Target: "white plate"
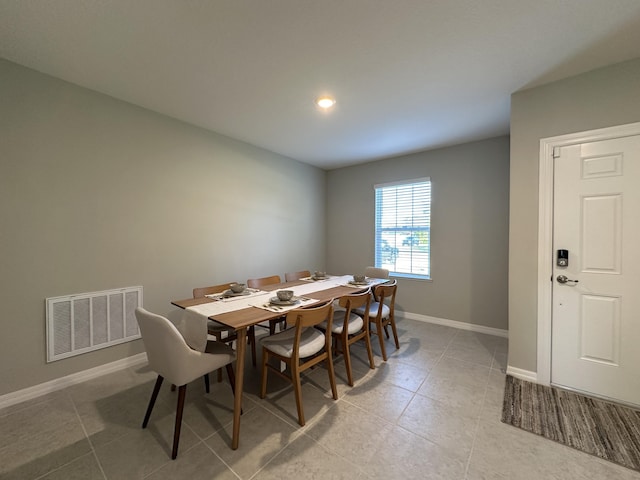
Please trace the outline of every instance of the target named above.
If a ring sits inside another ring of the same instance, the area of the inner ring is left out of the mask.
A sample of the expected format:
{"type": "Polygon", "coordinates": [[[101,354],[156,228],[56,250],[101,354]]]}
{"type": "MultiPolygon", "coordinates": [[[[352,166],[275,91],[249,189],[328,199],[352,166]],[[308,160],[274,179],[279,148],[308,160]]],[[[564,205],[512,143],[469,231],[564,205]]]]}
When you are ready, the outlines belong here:
{"type": "Polygon", "coordinates": [[[294,297],[290,300],[280,300],[277,296],[275,297],[270,298],[270,303],[275,305],[282,306],[291,306],[296,304],[300,302],[300,300],[296,297],[294,297]]]}
{"type": "Polygon", "coordinates": [[[369,281],[361,282],[356,282],[352,280],[348,282],[349,284],[359,286],[364,286],[369,285],[369,281]]]}

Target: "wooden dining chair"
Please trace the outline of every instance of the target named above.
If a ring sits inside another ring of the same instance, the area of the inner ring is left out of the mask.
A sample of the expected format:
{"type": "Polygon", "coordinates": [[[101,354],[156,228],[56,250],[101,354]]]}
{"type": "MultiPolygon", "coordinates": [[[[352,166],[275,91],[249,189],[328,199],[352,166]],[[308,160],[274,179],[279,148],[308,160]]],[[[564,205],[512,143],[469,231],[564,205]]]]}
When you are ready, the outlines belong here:
{"type": "MultiPolygon", "coordinates": [[[[350,346],[358,341],[364,340],[368,356],[370,368],[375,369],[369,330],[369,310],[371,299],[371,292],[368,290],[364,292],[344,296],[339,298],[338,303],[340,309],[334,311],[331,332],[334,341],[333,343],[334,355],[338,355],[340,352],[344,355],[345,365],[347,373],[348,385],[353,386],[352,366],[350,352],[350,346]],[[363,310],[363,318],[352,311],[359,308],[363,310]]],[[[325,330],[329,327],[326,322],[317,326],[319,328],[325,330]]]]}
{"type": "MultiPolygon", "coordinates": [[[[237,335],[234,329],[216,321],[207,320],[207,333],[215,338],[219,341],[230,344],[237,340],[237,335]]],[[[193,298],[203,298],[207,295],[211,295],[225,291],[230,288],[231,283],[205,287],[198,287],[193,289],[193,298]]],[[[252,326],[247,329],[247,341],[251,348],[252,360],[253,367],[257,366],[256,351],[255,328],[252,326]]],[[[221,372],[218,372],[218,380],[221,381],[221,372]]]]}
{"type": "Polygon", "coordinates": [[[260,288],[264,286],[277,284],[282,282],[279,275],[272,275],[272,276],[250,279],[247,280],[247,286],[250,288],[260,288]]]}
{"type": "Polygon", "coordinates": [[[274,335],[262,339],[262,377],[260,397],[266,398],[267,376],[269,370],[287,380],[293,384],[296,401],[299,425],[305,426],[305,419],[302,401],[301,382],[301,373],[321,362],[326,362],[332,393],[334,400],[338,398],[332,357],[331,340],[331,333],[333,313],[333,299],[315,308],[295,309],[288,312],[286,318],[287,324],[294,327],[274,335]],[[272,357],[287,364],[291,373],[290,376],[280,370],[280,365],[274,366],[267,362],[272,357]],[[326,331],[322,332],[314,327],[326,321],[326,331]]]}
{"type": "MultiPolygon", "coordinates": [[[[250,279],[247,280],[247,286],[250,288],[254,288],[259,289],[265,286],[278,284],[282,283],[279,275],[274,275],[266,277],[250,279]]],[[[258,324],[258,325],[269,329],[269,334],[271,335],[275,334],[276,328],[280,324],[281,330],[284,323],[284,317],[269,320],[268,326],[262,324],[258,324]]]]}
{"type": "Polygon", "coordinates": [[[382,356],[385,362],[387,359],[383,330],[388,339],[389,337],[387,326],[391,326],[394,338],[396,349],[400,348],[397,332],[394,314],[394,310],[397,287],[397,280],[373,286],[373,300],[367,310],[363,306],[352,310],[358,315],[364,318],[368,313],[369,322],[375,325],[375,333],[378,337],[382,356]]]}
{"type": "Polygon", "coordinates": [[[299,280],[303,278],[310,277],[311,275],[310,271],[309,270],[306,270],[302,271],[285,273],[285,281],[288,282],[299,280]]]}
{"type": "Polygon", "coordinates": [[[175,460],[177,456],[187,384],[199,377],[226,366],[232,390],[235,392],[235,377],[231,363],[236,359],[235,353],[231,347],[221,342],[208,341],[204,352],[197,351],[188,346],[186,342],[174,324],[166,318],[152,313],[140,307],[134,310],[147,356],[149,367],[158,374],[141,428],[146,428],[150,419],[158,394],[164,379],[179,387],[175,421],[173,444],[171,458],[175,460]]]}

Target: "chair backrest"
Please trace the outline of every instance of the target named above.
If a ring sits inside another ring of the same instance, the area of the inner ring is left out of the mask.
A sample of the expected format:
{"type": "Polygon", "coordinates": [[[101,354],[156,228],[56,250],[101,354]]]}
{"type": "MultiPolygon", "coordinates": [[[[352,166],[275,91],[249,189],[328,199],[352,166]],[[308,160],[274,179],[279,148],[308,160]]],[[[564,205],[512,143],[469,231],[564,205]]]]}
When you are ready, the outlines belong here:
{"type": "Polygon", "coordinates": [[[222,292],[230,288],[231,283],[222,284],[213,286],[193,288],[193,298],[202,298],[209,295],[222,292]]]}
{"type": "Polygon", "coordinates": [[[369,309],[371,301],[371,288],[363,292],[343,296],[339,298],[339,306],[345,308],[343,330],[348,332],[348,323],[352,310],[359,309],[364,312],[363,321],[365,330],[368,331],[368,327],[369,309]]]}
{"type": "Polygon", "coordinates": [[[303,270],[305,271],[293,272],[285,273],[285,281],[288,282],[298,280],[303,278],[310,277],[311,274],[309,270],[303,270]]]}
{"type": "Polygon", "coordinates": [[[361,307],[365,313],[365,318],[364,316],[365,323],[368,318],[368,312],[371,300],[371,293],[370,288],[364,292],[353,294],[343,296],[339,298],[339,306],[346,309],[345,317],[345,321],[347,320],[351,311],[357,309],[361,307]]]}
{"type": "MultiPolygon", "coordinates": [[[[397,280],[392,280],[392,281],[377,285],[373,288],[374,297],[379,304],[385,303],[388,305],[390,312],[390,316],[393,316],[394,312],[395,299],[396,295],[397,287],[397,280]]],[[[380,315],[382,311],[382,308],[378,308],[378,314],[380,315]]]]}
{"type": "Polygon", "coordinates": [[[368,277],[375,278],[388,279],[389,277],[389,270],[383,268],[379,268],[371,266],[365,268],[364,274],[368,277]]]}
{"type": "Polygon", "coordinates": [[[272,276],[247,280],[247,286],[250,288],[259,288],[266,285],[271,285],[281,283],[281,279],[279,275],[274,275],[272,276]]]}
{"type": "Polygon", "coordinates": [[[135,311],[143,342],[145,347],[150,368],[174,384],[183,385],[194,379],[199,375],[192,378],[188,370],[188,358],[193,351],[188,345],[174,324],[166,318],[138,307],[135,311]]]}
{"type": "Polygon", "coordinates": [[[292,357],[295,360],[299,359],[299,348],[301,335],[305,329],[320,324],[325,321],[327,322],[325,333],[325,347],[328,351],[331,347],[331,332],[333,316],[333,298],[323,304],[315,307],[294,309],[288,312],[286,318],[287,325],[293,325],[296,330],[294,340],[294,345],[292,357]]]}

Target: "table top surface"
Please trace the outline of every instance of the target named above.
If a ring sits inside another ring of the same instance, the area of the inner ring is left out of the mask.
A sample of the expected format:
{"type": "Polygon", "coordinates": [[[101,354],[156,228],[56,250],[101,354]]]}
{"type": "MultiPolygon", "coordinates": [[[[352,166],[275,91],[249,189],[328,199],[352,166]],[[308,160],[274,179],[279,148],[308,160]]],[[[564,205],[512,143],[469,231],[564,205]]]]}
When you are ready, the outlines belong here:
{"type": "MultiPolygon", "coordinates": [[[[259,308],[253,307],[247,307],[232,311],[215,315],[209,318],[235,329],[245,328],[269,320],[279,318],[286,314],[282,312],[273,312],[259,308]]],[[[349,295],[366,291],[369,287],[356,288],[344,286],[334,286],[326,289],[318,290],[305,296],[315,299],[319,303],[349,295]]],[[[171,303],[176,306],[184,309],[193,306],[216,301],[206,297],[202,298],[192,298],[172,301],[171,303]]],[[[266,291],[273,291],[305,284],[307,282],[301,281],[294,281],[262,286],[259,289],[266,291]]],[[[308,304],[304,307],[312,307],[314,304],[308,304]]]]}

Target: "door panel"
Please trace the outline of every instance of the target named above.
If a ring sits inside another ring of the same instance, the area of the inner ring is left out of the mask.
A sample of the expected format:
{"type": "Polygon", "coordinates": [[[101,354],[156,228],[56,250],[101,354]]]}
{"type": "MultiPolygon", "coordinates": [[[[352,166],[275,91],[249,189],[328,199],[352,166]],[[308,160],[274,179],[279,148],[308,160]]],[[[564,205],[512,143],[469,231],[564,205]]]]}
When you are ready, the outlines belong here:
{"type": "Polygon", "coordinates": [[[605,363],[618,366],[620,335],[620,301],[619,297],[614,297],[591,295],[581,295],[582,303],[580,311],[580,328],[581,334],[580,357],[583,360],[605,363]]]}
{"type": "Polygon", "coordinates": [[[599,273],[620,273],[621,251],[621,241],[622,237],[621,226],[621,212],[622,196],[619,194],[582,197],[582,205],[580,218],[582,225],[581,239],[582,243],[581,256],[582,272],[599,273]]]}
{"type": "Polygon", "coordinates": [[[563,147],[554,162],[554,249],[569,249],[569,265],[565,267],[554,266],[552,301],[552,358],[551,383],[640,406],[640,303],[640,135],[563,147]],[[570,279],[565,283],[558,282],[559,274],[570,279]]]}

